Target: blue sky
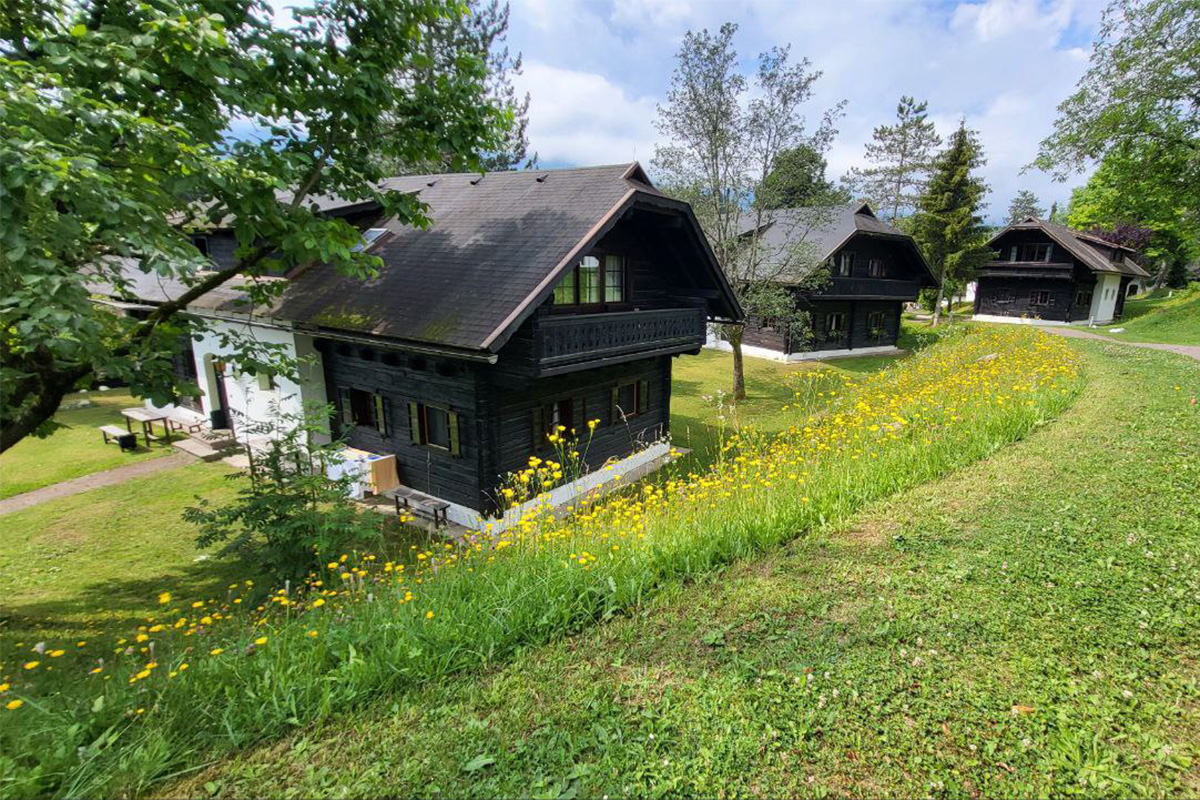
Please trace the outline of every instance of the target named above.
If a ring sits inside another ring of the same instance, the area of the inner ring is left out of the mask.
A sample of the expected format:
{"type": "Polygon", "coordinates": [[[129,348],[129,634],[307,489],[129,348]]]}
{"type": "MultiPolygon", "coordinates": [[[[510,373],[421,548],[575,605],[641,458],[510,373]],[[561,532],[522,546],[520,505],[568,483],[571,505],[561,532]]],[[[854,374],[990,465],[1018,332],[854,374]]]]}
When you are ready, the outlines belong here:
{"type": "Polygon", "coordinates": [[[716,28],[726,20],[739,24],[738,51],[749,73],[758,53],[773,45],[790,44],[795,57],[808,57],[823,74],[807,114],[812,121],[841,98],[849,102],[829,157],[831,178],[859,163],[874,126],[891,121],[899,97],[907,93],[929,102],[931,116],[942,133],[950,131],[961,117],[980,132],[989,161],[984,174],[992,189],[987,217],[996,221],[1017,189],[1032,188],[1047,207],[1052,200],[1066,201],[1072,185],[1056,184],[1044,173],[1019,174],[1053,124],[1056,105],[1069,95],[1085,68],[1104,0],[980,0],[973,2],[923,2],[916,0],[511,0],[510,49],[523,53],[525,68],[518,85],[531,93],[530,139],[544,166],[583,165],[651,159],[657,135],[654,125],[656,104],[665,96],[678,46],[688,29],[716,28]]]}

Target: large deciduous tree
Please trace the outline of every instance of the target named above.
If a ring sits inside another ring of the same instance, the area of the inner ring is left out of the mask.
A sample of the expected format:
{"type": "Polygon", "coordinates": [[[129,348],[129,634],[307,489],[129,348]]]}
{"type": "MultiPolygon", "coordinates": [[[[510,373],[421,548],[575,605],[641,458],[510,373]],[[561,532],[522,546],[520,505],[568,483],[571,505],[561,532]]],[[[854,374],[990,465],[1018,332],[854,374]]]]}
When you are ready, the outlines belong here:
{"type": "MultiPolygon", "coordinates": [[[[826,151],[835,132],[834,123],[844,104],[825,112],[815,130],[809,131],[801,109],[811,97],[813,84],[821,75],[806,58],[792,64],[788,48],[774,48],[758,56],[753,96],[748,98],[750,82],[739,70],[733,39],[738,26],[726,22],[715,35],[706,30],[687,33],[681,45],[666,102],[659,106],[657,124],[667,143],[656,148],[652,164],[664,189],[690,202],[748,317],[772,320],[794,331],[804,326],[804,315],[796,303],[796,295],[778,283],[780,277],[802,275],[800,282],[819,281],[821,272],[806,236],[820,221],[808,216],[790,218],[781,232],[788,245],[782,249],[763,245],[762,236],[772,208],[777,207],[775,188],[767,179],[783,153],[804,146],[819,155],[826,151]]],[[[745,397],[741,326],[727,325],[719,332],[733,350],[733,396],[736,401],[745,397]]]]}
{"type": "Polygon", "coordinates": [[[988,187],[976,173],[986,162],[976,134],[961,123],[951,136],[947,147],[935,161],[932,175],[920,199],[914,221],[913,235],[939,279],[939,286],[934,307],[933,326],[939,323],[944,297],[969,281],[977,268],[992,256],[986,245],[987,232],[980,213],[988,187]]]}
{"type": "Polygon", "coordinates": [[[1026,190],[1019,190],[1010,203],[1008,211],[1007,224],[1012,225],[1020,222],[1027,217],[1043,218],[1046,214],[1046,210],[1039,205],[1038,199],[1032,191],[1026,190]]]}
{"type": "MultiPolygon", "coordinates": [[[[369,276],[377,261],[355,249],[359,234],[347,223],[321,216],[308,200],[317,193],[374,201],[405,224],[428,224],[419,199],[378,188],[391,165],[444,162],[475,169],[481,154],[501,149],[514,115],[490,90],[486,62],[475,44],[459,46],[443,37],[437,60],[430,61],[427,44],[445,26],[462,22],[463,7],[449,0],[314,0],[293,10],[294,25],[272,25],[272,9],[263,0],[83,0],[73,4],[13,0],[0,11],[0,326],[0,450],[53,428],[52,417],[64,395],[97,374],[126,381],[135,394],[167,403],[179,388],[170,364],[182,338],[200,323],[186,315],[186,306],[238,277],[253,303],[267,302],[282,283],[260,279],[292,265],[323,261],[352,276],[369,276]],[[94,285],[127,292],[129,269],[181,283],[184,289],[139,320],[92,301],[94,285]],[[190,242],[189,232],[219,224],[234,230],[239,244],[236,265],[215,271],[190,242]]],[[[262,359],[247,346],[235,358],[262,359]]]]}
{"type": "Polygon", "coordinates": [[[780,152],[773,161],[764,186],[763,206],[771,209],[829,205],[851,202],[850,193],[826,178],[827,162],[823,154],[808,144],[800,144],[780,152]]]}
{"type": "Polygon", "coordinates": [[[854,167],[841,180],[852,193],[868,200],[894,224],[901,215],[914,209],[929,177],[941,140],[928,116],[926,102],[917,103],[913,97],[903,95],[897,106],[896,124],[877,126],[873,133],[873,141],[865,146],[865,160],[873,166],[861,168],[854,167]]]}

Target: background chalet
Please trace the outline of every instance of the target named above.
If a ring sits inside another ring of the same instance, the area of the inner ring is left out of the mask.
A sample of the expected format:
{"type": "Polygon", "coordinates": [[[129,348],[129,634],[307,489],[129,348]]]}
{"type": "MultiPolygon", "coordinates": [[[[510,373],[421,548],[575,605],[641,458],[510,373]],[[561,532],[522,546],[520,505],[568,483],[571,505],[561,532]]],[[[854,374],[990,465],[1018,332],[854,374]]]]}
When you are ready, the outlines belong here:
{"type": "Polygon", "coordinates": [[[1132,259],[1134,250],[1046,221],[1030,217],[1000,231],[988,243],[997,256],[979,270],[974,309],[975,319],[1002,322],[1033,320],[1067,323],[1076,322],[1106,324],[1122,316],[1126,296],[1139,290],[1150,275],[1132,259]]]}
{"type": "MultiPolygon", "coordinates": [[[[423,231],[376,218],[379,210],[327,198],[319,201],[321,212],[346,217],[363,230],[364,246],[384,262],[376,278],[366,281],[344,277],[321,264],[294,271],[281,301],[264,316],[248,317],[235,289],[219,292],[189,310],[208,319],[214,331],[195,343],[186,370],[194,370],[203,395],[180,401],[221,429],[317,401],[336,405],[335,431],[353,448],[396,458],[401,484],[452,503],[449,518],[468,524],[493,508],[500,477],[527,464],[530,454],[553,454],[546,435],[560,424],[587,437],[588,420],[599,420],[586,456],[592,470],[610,460],[666,453],[672,357],[701,349],[709,320],[738,321],[741,311],[688,205],[657,192],[637,163],[580,169],[402,177],[388,180],[389,188],[417,193],[428,206],[433,226],[423,231]],[[297,379],[233,374],[223,360],[218,338],[223,327],[248,330],[310,360],[297,379]]],[[[227,232],[215,231],[195,241],[219,266],[232,263],[234,247],[227,232]]],[[[136,291],[143,301],[160,301],[177,289],[139,272],[136,291]]]]}
{"type": "MultiPolygon", "coordinates": [[[[768,320],[749,319],[743,338],[744,354],[789,361],[842,355],[893,352],[898,338],[902,305],[916,299],[921,288],[938,285],[912,237],[877,219],[867,203],[856,203],[832,207],[781,209],[769,212],[761,226],[747,225],[743,236],[757,230],[765,265],[758,271],[792,287],[799,307],[812,313],[811,338],[795,338],[768,320]],[[816,265],[826,265],[830,280],[814,288],[804,283],[816,265]]],[[[717,347],[729,347],[723,342],[709,341],[717,347]]]]}

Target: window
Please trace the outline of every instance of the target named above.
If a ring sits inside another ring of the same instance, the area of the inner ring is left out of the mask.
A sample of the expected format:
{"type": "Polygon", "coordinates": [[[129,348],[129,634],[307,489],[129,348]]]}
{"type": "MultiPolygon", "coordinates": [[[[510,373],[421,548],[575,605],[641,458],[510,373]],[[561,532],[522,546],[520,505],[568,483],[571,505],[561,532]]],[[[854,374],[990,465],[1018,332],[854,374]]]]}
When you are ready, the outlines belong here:
{"type": "Polygon", "coordinates": [[[1050,304],[1050,294],[1048,290],[1039,290],[1031,292],[1030,303],[1033,306],[1045,306],[1050,304]]]}
{"type": "Polygon", "coordinates": [[[579,276],[579,304],[583,305],[594,304],[600,302],[601,271],[599,259],[593,256],[585,256],[579,263],[577,268],[579,276]]]}
{"type": "Polygon", "coordinates": [[[1078,307],[1083,307],[1085,306],[1090,307],[1093,295],[1092,291],[1084,291],[1082,290],[1076,293],[1075,304],[1078,307]]]}
{"type": "Polygon", "coordinates": [[[641,380],[622,383],[612,388],[611,395],[611,418],[614,424],[624,419],[630,419],[647,412],[648,406],[648,381],[641,380]]]}
{"type": "Polygon", "coordinates": [[[565,273],[554,289],[554,305],[559,306],[586,305],[598,305],[602,303],[624,303],[627,297],[626,259],[622,256],[609,254],[604,256],[594,255],[585,256],[570,270],[565,273]]]}
{"type": "Polygon", "coordinates": [[[826,314],[824,331],[826,340],[830,340],[840,338],[845,330],[845,315],[840,312],[826,314]]]}
{"type": "Polygon", "coordinates": [[[204,235],[193,235],[191,238],[192,243],[200,253],[202,255],[208,257],[210,254],[208,237],[204,235]]]}
{"type": "Polygon", "coordinates": [[[353,251],[362,251],[367,249],[373,245],[378,239],[388,232],[385,228],[370,228],[362,233],[361,241],[352,248],[353,251]]]}
{"type": "Polygon", "coordinates": [[[832,275],[837,276],[849,276],[852,272],[855,259],[855,253],[844,251],[837,255],[833,265],[832,275]]]}
{"type": "Polygon", "coordinates": [[[1109,260],[1113,262],[1120,263],[1123,258],[1121,251],[1115,248],[1114,248],[1109,251],[1109,260]]]}
{"type": "Polygon", "coordinates": [[[348,387],[338,387],[339,416],[342,426],[347,428],[357,426],[375,428],[379,435],[386,437],[390,435],[389,415],[390,405],[382,395],[348,387]]]}
{"type": "Polygon", "coordinates": [[[458,414],[443,407],[414,402],[409,402],[410,441],[414,444],[448,452],[455,457],[461,455],[460,431],[458,414]]]}
{"type": "Polygon", "coordinates": [[[1022,244],[1013,246],[1010,251],[1010,260],[1016,262],[1049,262],[1052,251],[1052,245],[1048,244],[1022,244]]]}
{"type": "Polygon", "coordinates": [[[882,339],[886,334],[885,326],[886,324],[886,317],[883,311],[870,312],[867,316],[867,327],[868,335],[871,339],[876,340],[882,339]]]}
{"type": "Polygon", "coordinates": [[[605,302],[614,303],[620,303],[625,301],[624,286],[625,269],[623,256],[607,255],[605,259],[604,278],[604,295],[605,302]]]}
{"type": "Polygon", "coordinates": [[[870,258],[868,264],[868,275],[871,277],[881,278],[885,276],[885,269],[883,260],[878,258],[870,258]]]}
{"type": "Polygon", "coordinates": [[[583,413],[584,403],[582,396],[577,398],[560,398],[532,409],[531,444],[534,452],[550,448],[551,444],[549,436],[553,434],[570,436],[578,434],[576,418],[575,414],[578,409],[581,418],[587,416],[583,413]]]}

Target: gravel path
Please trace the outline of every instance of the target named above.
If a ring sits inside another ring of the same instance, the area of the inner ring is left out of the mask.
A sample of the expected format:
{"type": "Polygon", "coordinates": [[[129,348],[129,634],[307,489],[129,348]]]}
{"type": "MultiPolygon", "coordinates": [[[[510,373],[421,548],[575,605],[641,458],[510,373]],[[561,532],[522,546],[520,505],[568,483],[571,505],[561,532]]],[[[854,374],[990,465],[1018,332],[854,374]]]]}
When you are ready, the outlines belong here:
{"type": "Polygon", "coordinates": [[[193,457],[182,453],[177,453],[79,477],[20,494],[0,501],[0,516],[53,500],[102,487],[123,483],[133,478],[180,467],[196,461],[193,457]]]}
{"type": "Polygon", "coordinates": [[[1039,330],[1071,338],[1080,338],[1097,340],[1129,346],[1160,350],[1182,354],[1200,360],[1200,345],[1182,345],[1126,341],[1081,330],[1069,328],[1045,326],[1039,326],[1039,330]]]}

